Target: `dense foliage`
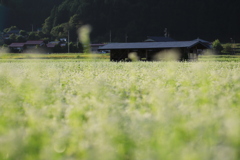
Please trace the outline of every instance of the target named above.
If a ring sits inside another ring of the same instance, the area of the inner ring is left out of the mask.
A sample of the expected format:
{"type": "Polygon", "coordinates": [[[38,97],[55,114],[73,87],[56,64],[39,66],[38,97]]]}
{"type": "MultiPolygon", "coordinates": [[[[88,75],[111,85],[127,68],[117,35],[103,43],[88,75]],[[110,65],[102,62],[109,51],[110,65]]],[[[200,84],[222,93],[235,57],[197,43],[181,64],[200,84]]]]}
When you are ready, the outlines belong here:
{"type": "Polygon", "coordinates": [[[212,45],[213,49],[216,49],[214,50],[218,53],[217,54],[221,53],[222,49],[223,51],[223,46],[222,46],[220,41],[218,39],[214,41],[212,45]]]}
{"type": "Polygon", "coordinates": [[[41,28],[44,21],[49,14],[54,5],[56,5],[60,4],[63,0],[36,0],[38,1],[32,0],[1,0],[0,5],[0,14],[1,12],[0,18],[0,30],[4,29],[2,28],[7,28],[11,26],[16,26],[24,30],[28,30],[28,31],[32,30],[32,24],[35,31],[37,28],[41,28]],[[1,16],[5,16],[4,20],[1,16]]]}
{"type": "Polygon", "coordinates": [[[148,35],[163,36],[163,32],[166,27],[170,34],[170,36],[178,40],[190,40],[198,37],[212,41],[218,38],[222,41],[229,42],[231,37],[236,40],[240,40],[238,36],[240,33],[240,21],[238,20],[240,16],[240,1],[232,0],[227,1],[211,0],[194,1],[190,0],[177,1],[175,0],[93,0],[46,0],[40,1],[24,0],[3,0],[3,3],[10,8],[11,18],[8,23],[19,26],[19,28],[24,27],[25,30],[31,28],[31,24],[38,25],[44,23],[43,27],[46,33],[50,33],[55,36],[64,35],[69,28],[73,32],[71,37],[75,40],[74,34],[76,31],[74,30],[77,25],[85,24],[89,24],[93,26],[92,39],[93,42],[108,42],[110,38],[110,30],[112,34],[112,41],[125,41],[127,34],[128,36],[128,41],[143,41],[148,35]],[[77,21],[73,20],[69,26],[68,22],[70,22],[74,15],[78,17],[77,21]]]}
{"type": "Polygon", "coordinates": [[[175,159],[182,160],[224,160],[228,159],[235,160],[240,159],[240,75],[240,66],[238,62],[194,62],[190,63],[168,62],[136,62],[132,63],[90,62],[81,62],[53,61],[41,60],[37,61],[16,61],[0,63],[0,111],[0,159],[11,160],[21,159],[28,160],[44,160],[48,159],[55,160],[63,159],[104,160],[135,160],[158,159],[171,160],[175,159]]]}

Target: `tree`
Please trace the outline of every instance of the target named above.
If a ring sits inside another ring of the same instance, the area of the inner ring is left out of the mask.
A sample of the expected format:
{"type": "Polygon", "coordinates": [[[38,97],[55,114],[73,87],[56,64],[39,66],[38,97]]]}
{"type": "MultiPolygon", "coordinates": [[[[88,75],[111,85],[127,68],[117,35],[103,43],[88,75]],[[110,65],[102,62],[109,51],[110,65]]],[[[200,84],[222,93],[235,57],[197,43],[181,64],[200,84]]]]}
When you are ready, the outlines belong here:
{"type": "Polygon", "coordinates": [[[22,35],[18,35],[17,37],[16,35],[16,41],[19,42],[25,42],[26,40],[22,35]]]}
{"type": "Polygon", "coordinates": [[[14,43],[16,40],[16,35],[15,34],[11,34],[9,37],[9,39],[13,41],[14,43]]]}
{"type": "Polygon", "coordinates": [[[213,45],[213,48],[216,52],[220,54],[222,52],[223,48],[223,47],[218,39],[214,41],[212,47],[213,45]]]}
{"type": "Polygon", "coordinates": [[[43,33],[48,34],[50,34],[51,28],[52,30],[53,22],[53,21],[51,17],[48,17],[45,21],[45,23],[44,23],[42,28],[43,32],[43,33]]]}
{"type": "Polygon", "coordinates": [[[225,45],[223,51],[223,53],[228,54],[232,54],[232,45],[229,43],[225,45]]]}
{"type": "Polygon", "coordinates": [[[37,35],[35,34],[37,33],[31,32],[30,31],[28,39],[31,40],[39,40],[39,36],[37,35]]]}
{"type": "Polygon", "coordinates": [[[37,36],[42,39],[43,38],[45,38],[45,34],[41,31],[39,31],[36,33],[36,37],[37,36]]]}
{"type": "Polygon", "coordinates": [[[52,36],[57,37],[61,37],[63,34],[64,30],[64,26],[63,25],[59,25],[54,27],[53,27],[50,33],[51,33],[52,36]]]}
{"type": "Polygon", "coordinates": [[[25,30],[21,30],[20,29],[19,34],[23,36],[27,36],[27,32],[25,30]]]}
{"type": "Polygon", "coordinates": [[[18,30],[19,29],[15,26],[10,26],[12,27],[6,28],[5,27],[4,32],[7,33],[14,30],[18,30]]]}

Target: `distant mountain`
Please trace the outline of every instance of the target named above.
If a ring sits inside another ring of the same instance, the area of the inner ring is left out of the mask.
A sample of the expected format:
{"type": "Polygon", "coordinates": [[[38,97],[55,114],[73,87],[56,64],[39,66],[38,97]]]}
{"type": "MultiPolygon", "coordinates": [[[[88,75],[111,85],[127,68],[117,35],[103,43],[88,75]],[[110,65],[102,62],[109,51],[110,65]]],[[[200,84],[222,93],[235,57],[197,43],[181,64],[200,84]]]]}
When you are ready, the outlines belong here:
{"type": "Polygon", "coordinates": [[[13,26],[17,26],[22,29],[29,30],[31,30],[33,24],[34,29],[39,28],[41,28],[44,21],[49,15],[53,7],[58,5],[64,1],[65,0],[1,0],[0,11],[0,22],[2,23],[0,30],[7,27],[13,26]]]}
{"type": "Polygon", "coordinates": [[[230,37],[240,42],[240,0],[203,0],[199,1],[195,0],[112,0],[43,0],[39,1],[27,0],[5,0],[5,5],[8,6],[10,14],[13,19],[9,20],[9,24],[30,29],[32,23],[37,27],[44,23],[43,28],[45,33],[50,34],[56,37],[66,36],[67,31],[70,31],[70,37],[74,42],[76,39],[76,28],[84,24],[89,24],[93,27],[91,36],[92,42],[106,42],[110,41],[110,32],[112,42],[116,42],[133,41],[143,41],[149,36],[163,36],[166,27],[169,36],[177,40],[190,40],[198,38],[205,39],[211,41],[218,39],[224,42],[230,42],[230,37]]]}
{"type": "Polygon", "coordinates": [[[52,28],[63,23],[68,22],[70,17],[76,14],[79,14],[79,20],[84,24],[91,24],[93,28],[92,39],[97,42],[109,41],[110,30],[112,35],[112,41],[120,42],[125,41],[127,35],[129,41],[139,41],[143,40],[148,36],[164,36],[164,29],[167,28],[171,37],[178,40],[190,40],[198,37],[212,41],[217,38],[223,41],[230,41],[230,37],[240,41],[240,20],[239,22],[240,14],[240,1],[234,0],[204,0],[200,1],[186,0],[125,0],[66,0],[57,7],[52,10],[51,19],[52,28]]]}

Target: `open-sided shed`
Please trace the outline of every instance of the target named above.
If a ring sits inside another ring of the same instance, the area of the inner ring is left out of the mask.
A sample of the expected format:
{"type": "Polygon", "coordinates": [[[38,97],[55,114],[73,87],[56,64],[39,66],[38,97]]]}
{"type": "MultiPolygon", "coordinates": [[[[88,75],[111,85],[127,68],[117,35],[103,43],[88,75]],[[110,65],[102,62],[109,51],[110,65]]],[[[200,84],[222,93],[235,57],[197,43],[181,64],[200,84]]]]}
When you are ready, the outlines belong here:
{"type": "Polygon", "coordinates": [[[199,41],[174,41],[172,42],[147,42],[127,43],[110,43],[98,49],[101,50],[110,50],[110,60],[113,61],[123,61],[128,60],[128,57],[130,53],[135,52],[139,58],[140,60],[144,60],[151,61],[155,60],[154,58],[157,54],[161,54],[162,51],[172,49],[176,49],[178,50],[180,54],[179,56],[179,60],[186,60],[197,59],[200,50],[208,49],[210,47],[199,41]]]}

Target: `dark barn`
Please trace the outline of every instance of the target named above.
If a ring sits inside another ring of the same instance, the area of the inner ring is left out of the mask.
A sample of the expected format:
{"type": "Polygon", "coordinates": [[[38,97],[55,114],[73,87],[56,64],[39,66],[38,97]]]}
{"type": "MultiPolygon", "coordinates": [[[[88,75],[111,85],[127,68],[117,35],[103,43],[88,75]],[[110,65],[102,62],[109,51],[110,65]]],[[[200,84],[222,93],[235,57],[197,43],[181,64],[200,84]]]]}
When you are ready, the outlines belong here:
{"type": "Polygon", "coordinates": [[[209,46],[200,41],[193,40],[195,41],[186,41],[156,42],[147,42],[127,43],[110,43],[98,49],[101,50],[110,50],[110,60],[113,61],[125,61],[129,60],[128,56],[130,55],[128,54],[135,52],[140,60],[153,61],[154,61],[157,54],[161,54],[162,51],[164,51],[172,49],[177,49],[180,55],[179,56],[179,60],[182,61],[197,60],[199,52],[204,51],[202,50],[210,48],[209,46]]]}

